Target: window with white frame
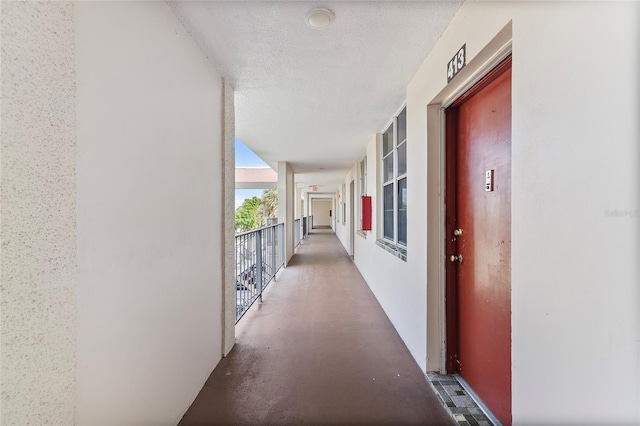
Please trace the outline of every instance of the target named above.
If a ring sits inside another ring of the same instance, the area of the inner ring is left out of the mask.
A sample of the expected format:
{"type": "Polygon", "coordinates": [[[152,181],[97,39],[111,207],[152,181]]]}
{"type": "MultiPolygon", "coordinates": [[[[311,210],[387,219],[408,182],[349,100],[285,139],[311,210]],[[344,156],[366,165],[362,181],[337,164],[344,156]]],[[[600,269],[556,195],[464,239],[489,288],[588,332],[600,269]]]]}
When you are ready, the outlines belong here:
{"type": "Polygon", "coordinates": [[[343,183],[342,186],[342,223],[346,225],[346,207],[347,203],[346,196],[346,184],[343,183]]]}
{"type": "Polygon", "coordinates": [[[363,215],[362,196],[367,195],[367,156],[363,156],[365,157],[360,161],[359,166],[359,194],[361,198],[360,205],[360,233],[363,228],[363,215]]]}
{"type": "Polygon", "coordinates": [[[383,241],[406,248],[407,242],[407,182],[406,119],[406,106],[392,122],[382,135],[382,149],[381,153],[382,173],[382,210],[383,215],[382,232],[383,241]]]}
{"type": "Polygon", "coordinates": [[[366,195],[367,195],[367,157],[365,156],[361,161],[359,164],[359,178],[360,194],[361,196],[366,195]]]}

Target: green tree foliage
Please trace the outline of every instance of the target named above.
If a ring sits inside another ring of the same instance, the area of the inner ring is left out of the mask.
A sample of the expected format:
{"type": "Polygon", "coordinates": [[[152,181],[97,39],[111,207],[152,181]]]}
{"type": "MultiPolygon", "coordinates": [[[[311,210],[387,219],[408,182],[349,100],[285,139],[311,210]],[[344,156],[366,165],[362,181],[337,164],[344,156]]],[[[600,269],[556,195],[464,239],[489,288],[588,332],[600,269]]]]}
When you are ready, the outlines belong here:
{"type": "Polygon", "coordinates": [[[263,218],[265,222],[269,218],[277,218],[278,212],[278,196],[277,189],[271,189],[265,190],[261,198],[261,204],[258,210],[258,214],[263,218]]]}
{"type": "Polygon", "coordinates": [[[278,200],[277,189],[270,189],[264,191],[261,198],[253,197],[249,199],[245,199],[242,205],[236,209],[235,216],[235,226],[236,232],[242,232],[264,226],[267,222],[267,218],[277,218],[278,200]]]}
{"type": "Polygon", "coordinates": [[[253,198],[245,199],[241,206],[236,209],[235,216],[235,226],[236,232],[241,232],[253,229],[261,226],[265,222],[258,216],[257,212],[261,202],[260,198],[254,196],[253,198]]]}

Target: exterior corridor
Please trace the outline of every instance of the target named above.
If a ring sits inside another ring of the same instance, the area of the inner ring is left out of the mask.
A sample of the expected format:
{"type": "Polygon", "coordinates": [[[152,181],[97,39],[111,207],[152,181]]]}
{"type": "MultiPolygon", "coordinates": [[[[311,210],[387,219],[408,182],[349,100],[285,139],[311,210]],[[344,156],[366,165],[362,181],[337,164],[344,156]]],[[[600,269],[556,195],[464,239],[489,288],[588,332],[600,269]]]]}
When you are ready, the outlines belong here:
{"type": "Polygon", "coordinates": [[[454,423],[440,403],[429,384],[336,236],[329,230],[316,229],[298,248],[288,267],[279,274],[277,282],[272,282],[261,305],[254,306],[239,323],[235,347],[227,357],[222,359],[181,421],[182,426],[201,424],[316,424],[321,425],[346,424],[445,425],[454,423]]]}

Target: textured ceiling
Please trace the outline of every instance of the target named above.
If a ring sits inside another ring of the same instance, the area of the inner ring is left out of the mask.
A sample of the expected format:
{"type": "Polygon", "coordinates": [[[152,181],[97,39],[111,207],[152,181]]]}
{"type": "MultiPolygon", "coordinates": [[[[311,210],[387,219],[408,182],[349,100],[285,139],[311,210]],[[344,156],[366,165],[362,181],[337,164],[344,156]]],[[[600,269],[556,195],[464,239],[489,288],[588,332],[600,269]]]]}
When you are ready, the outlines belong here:
{"type": "Polygon", "coordinates": [[[272,2],[250,1],[205,1],[175,0],[170,3],[175,13],[218,70],[235,87],[236,136],[273,168],[281,161],[291,162],[299,186],[319,185],[330,189],[342,179],[348,169],[364,155],[366,146],[373,134],[382,130],[404,102],[406,86],[460,5],[462,1],[372,2],[348,1],[336,2],[288,1],[272,2]],[[305,15],[316,6],[334,11],[335,20],[329,28],[322,30],[311,29],[305,22],[305,15]]]}

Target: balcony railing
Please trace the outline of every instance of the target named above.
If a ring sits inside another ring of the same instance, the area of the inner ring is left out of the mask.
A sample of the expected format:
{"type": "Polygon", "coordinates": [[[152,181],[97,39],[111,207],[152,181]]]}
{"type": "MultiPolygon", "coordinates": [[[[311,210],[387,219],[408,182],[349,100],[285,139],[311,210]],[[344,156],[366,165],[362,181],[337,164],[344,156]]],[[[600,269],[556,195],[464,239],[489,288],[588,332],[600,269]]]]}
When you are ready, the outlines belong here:
{"type": "Polygon", "coordinates": [[[294,224],[294,239],[295,247],[298,247],[301,241],[301,230],[300,228],[301,224],[301,220],[299,219],[295,219],[294,224]]]}
{"type": "Polygon", "coordinates": [[[277,224],[242,233],[236,235],[236,323],[258,298],[262,299],[262,293],[281,267],[284,266],[284,223],[277,224]]]}

